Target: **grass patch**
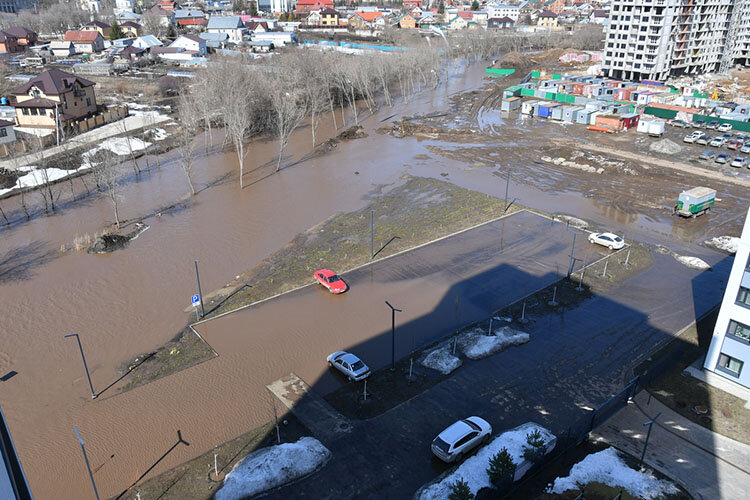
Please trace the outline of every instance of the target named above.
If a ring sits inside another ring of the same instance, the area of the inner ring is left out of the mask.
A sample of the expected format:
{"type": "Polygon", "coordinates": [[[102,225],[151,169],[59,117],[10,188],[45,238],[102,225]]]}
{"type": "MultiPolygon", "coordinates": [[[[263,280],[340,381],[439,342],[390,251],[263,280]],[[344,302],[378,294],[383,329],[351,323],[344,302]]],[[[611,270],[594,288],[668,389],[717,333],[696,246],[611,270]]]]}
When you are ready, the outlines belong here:
{"type": "Polygon", "coordinates": [[[750,426],[750,410],[744,407],[746,401],[720,389],[707,384],[689,375],[683,375],[683,370],[706,353],[718,315],[717,310],[691,326],[659,354],[653,357],[653,362],[657,362],[661,355],[677,348],[683,349],[678,361],[662,376],[651,383],[647,388],[652,395],[664,404],[686,418],[710,430],[746,444],[750,444],[750,435],[747,430],[750,426]],[[708,407],[708,414],[700,415],[692,409],[698,405],[708,407]]]}
{"type": "MultiPolygon", "coordinates": [[[[140,493],[143,499],[181,500],[186,499],[210,499],[223,483],[211,481],[209,474],[214,471],[214,454],[218,455],[216,461],[220,473],[229,473],[236,464],[249,454],[258,449],[276,444],[276,434],[273,424],[269,423],[239,436],[185,463],[144,482],[130,487],[122,494],[112,498],[135,498],[136,493],[140,493]]],[[[310,435],[309,431],[290,413],[284,416],[286,424],[280,423],[279,430],[282,442],[295,442],[301,437],[310,435]]],[[[189,441],[188,435],[184,438],[189,441]]]]}

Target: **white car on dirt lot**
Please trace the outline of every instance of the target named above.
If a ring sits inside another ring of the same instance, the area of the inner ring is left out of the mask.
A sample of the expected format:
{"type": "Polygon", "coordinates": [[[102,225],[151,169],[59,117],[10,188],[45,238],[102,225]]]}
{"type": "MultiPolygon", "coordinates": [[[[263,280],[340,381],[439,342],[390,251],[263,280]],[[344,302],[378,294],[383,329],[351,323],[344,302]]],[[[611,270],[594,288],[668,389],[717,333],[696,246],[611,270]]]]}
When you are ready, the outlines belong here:
{"type": "Polygon", "coordinates": [[[472,416],[465,419],[459,420],[441,432],[433,441],[431,447],[433,453],[439,458],[445,462],[449,463],[459,461],[468,454],[469,451],[480,444],[486,444],[489,440],[492,432],[492,428],[490,424],[482,418],[476,416],[472,416]]]}
{"type": "Polygon", "coordinates": [[[704,134],[700,131],[695,131],[690,134],[686,135],[683,139],[683,142],[688,143],[693,143],[704,134]]]}
{"type": "Polygon", "coordinates": [[[717,130],[723,132],[727,132],[731,130],[732,130],[733,126],[731,124],[727,123],[723,123],[717,127],[717,130]]]}
{"type": "Polygon", "coordinates": [[[622,238],[613,233],[606,232],[604,233],[593,233],[589,235],[588,239],[590,243],[599,245],[604,246],[611,250],[618,250],[624,247],[625,243],[622,238]]]}

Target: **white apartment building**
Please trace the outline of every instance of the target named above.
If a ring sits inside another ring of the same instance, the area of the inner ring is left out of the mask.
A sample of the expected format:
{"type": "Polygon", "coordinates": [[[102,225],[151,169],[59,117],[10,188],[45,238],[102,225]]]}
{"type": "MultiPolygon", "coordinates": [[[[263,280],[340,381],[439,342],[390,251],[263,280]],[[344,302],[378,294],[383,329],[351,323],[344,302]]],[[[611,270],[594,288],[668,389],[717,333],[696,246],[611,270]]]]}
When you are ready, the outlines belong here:
{"type": "Polygon", "coordinates": [[[613,0],[610,12],[610,20],[606,35],[602,70],[610,77],[631,80],[651,79],[660,80],[683,74],[696,74],[724,70],[735,64],[747,65],[750,46],[750,0],[613,0]]]}
{"type": "Polygon", "coordinates": [[[704,368],[750,389],[750,211],[749,209],[736,254],[704,365],[704,368]]]}
{"type": "Polygon", "coordinates": [[[506,5],[493,3],[486,6],[485,9],[487,12],[489,19],[497,19],[507,17],[511,19],[515,22],[517,22],[520,16],[520,6],[506,5]]]}
{"type": "Polygon", "coordinates": [[[289,11],[291,6],[292,10],[294,5],[290,3],[289,0],[258,0],[257,7],[260,11],[267,12],[271,12],[277,14],[289,11]]]}

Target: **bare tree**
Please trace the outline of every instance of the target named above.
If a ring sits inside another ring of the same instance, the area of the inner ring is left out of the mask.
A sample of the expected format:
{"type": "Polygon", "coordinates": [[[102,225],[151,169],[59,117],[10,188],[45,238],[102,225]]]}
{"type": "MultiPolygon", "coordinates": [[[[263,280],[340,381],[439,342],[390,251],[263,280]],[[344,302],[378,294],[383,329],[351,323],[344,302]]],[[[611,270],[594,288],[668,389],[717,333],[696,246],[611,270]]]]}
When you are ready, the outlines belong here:
{"type": "Polygon", "coordinates": [[[142,17],[140,23],[143,27],[144,32],[147,33],[152,34],[157,37],[162,36],[165,32],[165,28],[162,22],[160,17],[156,15],[149,12],[145,12],[142,17]]]}
{"type": "Polygon", "coordinates": [[[249,87],[242,77],[246,72],[234,70],[228,73],[219,90],[223,91],[223,96],[221,110],[227,136],[234,146],[237,155],[240,171],[240,187],[244,188],[244,163],[247,152],[245,141],[253,123],[253,116],[249,111],[251,95],[249,87]]]}
{"type": "Polygon", "coordinates": [[[184,93],[180,95],[179,106],[179,113],[180,129],[178,133],[178,140],[180,155],[180,165],[187,179],[192,196],[196,195],[192,174],[193,167],[194,133],[197,122],[197,115],[194,104],[195,102],[193,96],[184,93]]]}
{"type": "Polygon", "coordinates": [[[279,154],[277,162],[276,172],[280,171],[283,152],[287,146],[288,140],[293,131],[298,127],[304,118],[305,114],[304,100],[299,91],[295,90],[295,85],[290,84],[286,76],[279,76],[271,85],[271,103],[274,114],[275,122],[274,130],[279,142],[279,154]]]}
{"type": "Polygon", "coordinates": [[[94,174],[97,180],[97,185],[102,188],[112,204],[115,220],[116,227],[120,229],[119,203],[122,197],[120,189],[121,188],[120,179],[119,165],[116,159],[112,153],[108,151],[103,151],[101,156],[102,160],[94,169],[94,174]]]}

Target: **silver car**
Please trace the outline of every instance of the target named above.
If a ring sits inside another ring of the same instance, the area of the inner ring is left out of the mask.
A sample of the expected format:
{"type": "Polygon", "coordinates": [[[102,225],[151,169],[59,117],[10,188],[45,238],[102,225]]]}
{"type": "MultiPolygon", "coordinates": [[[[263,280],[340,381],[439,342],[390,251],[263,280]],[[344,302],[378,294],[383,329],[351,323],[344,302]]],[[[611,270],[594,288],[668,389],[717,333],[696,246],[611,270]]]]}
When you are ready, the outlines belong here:
{"type": "Polygon", "coordinates": [[[326,357],[329,365],[343,373],[351,381],[358,381],[367,378],[370,374],[369,368],[354,354],[343,351],[338,351],[326,357]]]}
{"type": "Polygon", "coordinates": [[[449,462],[459,461],[472,449],[481,443],[488,443],[492,432],[492,426],[482,418],[476,416],[472,416],[465,419],[459,420],[441,432],[433,441],[431,447],[433,454],[445,462],[449,462]]]}
{"type": "Polygon", "coordinates": [[[726,140],[722,137],[715,137],[709,144],[710,146],[715,147],[719,147],[723,146],[726,142],[726,140]]]}

